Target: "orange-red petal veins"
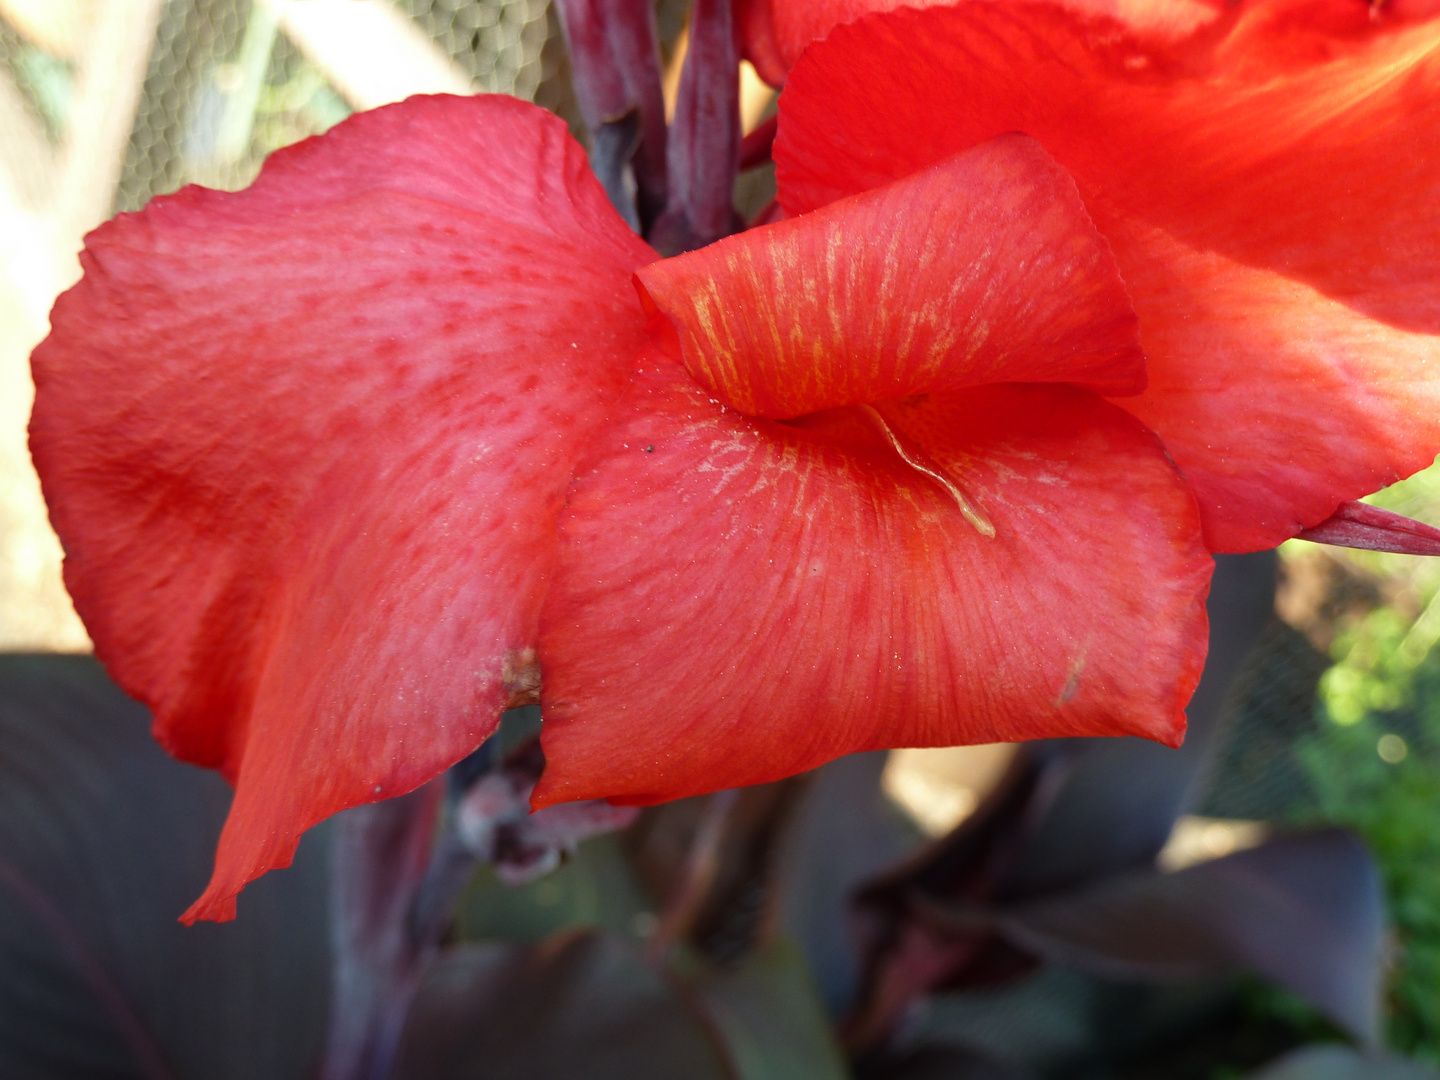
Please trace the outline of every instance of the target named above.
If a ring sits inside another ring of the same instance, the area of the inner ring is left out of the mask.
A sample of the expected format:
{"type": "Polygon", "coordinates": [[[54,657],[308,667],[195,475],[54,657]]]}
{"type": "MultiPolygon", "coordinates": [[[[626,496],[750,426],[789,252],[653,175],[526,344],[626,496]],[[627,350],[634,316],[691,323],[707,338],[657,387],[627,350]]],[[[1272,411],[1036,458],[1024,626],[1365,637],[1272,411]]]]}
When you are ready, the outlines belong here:
{"type": "Polygon", "coordinates": [[[1007,130],[1036,137],[1074,177],[1096,225],[1110,243],[1139,316],[1150,379],[1146,393],[1122,403],[1160,436],[1197,492],[1212,550],[1267,548],[1328,517],[1335,508],[1430,463],[1440,445],[1440,180],[1440,20],[1421,18],[1423,5],[1375,6],[1331,0],[1261,0],[1237,5],[1192,37],[1172,44],[1041,4],[969,2],[950,7],[867,16],[809,50],[788,78],[775,152],[781,200],[797,213],[903,177],[1007,130]]]}
{"type": "Polygon", "coordinates": [[[37,395],[30,437],[52,516],[66,549],[66,581],[103,659],[124,687],[153,707],[158,738],[180,758],[221,769],[237,786],[211,884],[188,917],[227,918],[244,883],[290,859],[301,831],[339,809],[409,791],[476,747],[508,701],[534,694],[538,612],[555,558],[555,524],[579,447],[618,395],[646,333],[630,278],[653,255],[616,217],[561,120],[509,97],[420,98],[353,118],[327,135],[274,155],[252,189],[232,195],[190,188],[101,227],[87,239],[84,280],[57,302],[51,335],[34,354],[37,395]]]}
{"type": "Polygon", "coordinates": [[[901,458],[852,407],[811,416],[794,425],[747,417],[713,401],[675,365],[658,360],[638,376],[615,426],[598,434],[580,465],[561,522],[561,557],[542,620],[545,773],[535,795],[538,804],[602,795],[641,804],[784,777],[843,754],[880,747],[969,743],[1053,735],[1141,734],[1174,744],[1183,733],[1183,711],[1203,665],[1210,560],[1201,544],[1194,500],[1153,436],[1120,409],[1085,391],[1058,385],[997,385],[886,405],[885,425],[939,466],[994,525],[989,537],[967,520],[945,488],[901,458]]]}
{"type": "Polygon", "coordinates": [[[686,369],[719,399],[748,415],[789,418],[824,409],[999,382],[1069,382],[1103,394],[1133,394],[1144,388],[1145,372],[1135,315],[1108,248],[1090,221],[1071,180],[1033,139],[1008,134],[896,182],[646,267],[637,274],[648,298],[673,325],[686,369]]]}

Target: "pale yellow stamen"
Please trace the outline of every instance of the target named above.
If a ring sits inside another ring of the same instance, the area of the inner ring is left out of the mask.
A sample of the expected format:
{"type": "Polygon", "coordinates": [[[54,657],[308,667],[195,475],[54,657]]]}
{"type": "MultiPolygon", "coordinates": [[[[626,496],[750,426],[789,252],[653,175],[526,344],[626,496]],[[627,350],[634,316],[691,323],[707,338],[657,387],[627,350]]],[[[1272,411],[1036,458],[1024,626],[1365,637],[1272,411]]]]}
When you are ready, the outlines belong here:
{"type": "Polygon", "coordinates": [[[995,527],[978,506],[969,499],[950,478],[940,471],[927,465],[906,447],[879,411],[871,405],[860,405],[861,411],[883,435],[894,450],[909,466],[929,477],[947,491],[957,505],[964,519],[982,535],[992,538],[996,535],[995,527]]]}

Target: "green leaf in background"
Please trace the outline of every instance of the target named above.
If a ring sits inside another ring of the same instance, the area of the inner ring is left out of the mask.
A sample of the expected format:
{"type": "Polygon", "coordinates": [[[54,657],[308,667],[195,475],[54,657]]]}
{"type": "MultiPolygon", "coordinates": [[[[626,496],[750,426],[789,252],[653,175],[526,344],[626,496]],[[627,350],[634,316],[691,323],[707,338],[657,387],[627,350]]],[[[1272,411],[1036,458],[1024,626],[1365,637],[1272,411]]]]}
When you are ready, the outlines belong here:
{"type": "Polygon", "coordinates": [[[1257,1073],[1252,1074],[1249,1080],[1440,1080],[1440,1074],[1414,1062],[1392,1057],[1364,1055],[1343,1046],[1311,1046],[1297,1051],[1257,1073]]]}
{"type": "Polygon", "coordinates": [[[702,1007],[723,1037],[741,1080],[845,1080],[849,1075],[819,995],[798,946],[785,939],[767,945],[737,967],[697,981],[694,988],[702,1007]]]}
{"type": "Polygon", "coordinates": [[[566,931],[535,945],[492,944],[463,946],[445,955],[430,972],[416,997],[402,1045],[397,1080],[736,1080],[724,1050],[710,1028],[695,1014],[679,987],[647,966],[634,944],[614,935],[590,931],[566,931]]]}
{"type": "MultiPolygon", "coordinates": [[[[1349,550],[1338,556],[1326,551],[1352,579],[1351,592],[1369,591],[1372,601],[1353,606],[1336,619],[1336,632],[1329,648],[1334,664],[1321,679],[1318,728],[1295,748],[1295,758],[1307,778],[1316,805],[1293,815],[1301,823],[1327,822],[1353,828],[1363,837],[1381,867],[1395,931],[1395,956],[1390,982],[1387,1042],[1397,1050],[1440,1064],[1440,817],[1440,648],[1440,560],[1349,550]]],[[[1432,467],[1367,500],[1422,520],[1440,521],[1440,467],[1432,467]]],[[[1283,553],[1295,565],[1318,554],[1305,545],[1292,542],[1283,553]]]]}
{"type": "Polygon", "coordinates": [[[653,927],[655,919],[650,902],[624,855],[619,837],[613,834],[591,838],[580,844],[577,853],[553,873],[521,886],[504,885],[489,867],[482,867],[460,900],[455,916],[460,939],[470,941],[492,940],[523,943],[535,943],[564,928],[595,927],[629,938],[643,938],[653,927]]]}
{"type": "Polygon", "coordinates": [[[71,65],[34,46],[25,46],[19,50],[15,65],[17,80],[30,97],[52,136],[57,136],[64,131],[74,93],[75,73],[71,65]]]}

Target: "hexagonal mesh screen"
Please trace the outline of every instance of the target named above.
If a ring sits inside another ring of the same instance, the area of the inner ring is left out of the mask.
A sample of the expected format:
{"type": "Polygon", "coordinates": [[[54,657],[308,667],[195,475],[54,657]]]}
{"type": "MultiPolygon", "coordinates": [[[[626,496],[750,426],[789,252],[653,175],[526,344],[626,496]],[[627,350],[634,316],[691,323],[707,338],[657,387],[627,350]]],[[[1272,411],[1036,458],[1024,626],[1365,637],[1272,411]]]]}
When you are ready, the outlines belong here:
{"type": "MultiPolygon", "coordinates": [[[[286,8],[247,0],[168,0],[162,10],[115,202],[115,210],[137,209],[152,197],[191,181],[231,189],[248,183],[267,153],[302,138],[323,131],[356,108],[370,104],[361,92],[336,86],[335,68],[346,63],[340,51],[356,48],[350,27],[337,25],[329,35],[311,19],[296,34],[276,12],[286,8]]],[[[396,5],[435,46],[436,59],[447,58],[475,88],[533,99],[543,77],[542,58],[549,29],[545,0],[402,0],[396,5]]]]}
{"type": "MultiPolygon", "coordinates": [[[[158,15],[113,210],[134,210],[153,197],[192,181],[229,189],[247,184],[268,152],[320,131],[357,109],[380,103],[389,88],[417,80],[419,88],[503,92],[534,100],[544,81],[563,66],[563,50],[543,0],[213,0],[157,0],[158,15]],[[385,48],[399,44],[401,73],[385,72],[392,59],[385,48]]],[[[53,145],[64,142],[71,103],[84,76],[84,38],[100,27],[45,18],[44,0],[0,2],[0,72],[19,93],[0,103],[0,134],[21,187],[42,186],[49,162],[38,152],[17,163],[19,127],[43,133],[53,145]]]]}
{"type": "Polygon", "coordinates": [[[48,312],[57,294],[77,279],[82,235],[115,212],[137,210],[152,198],[192,182],[232,190],[250,182],[267,153],[330,127],[351,112],[425,92],[505,91],[571,115],[565,52],[546,0],[0,0],[0,648],[84,648],[88,640],[61,587],[59,544],[49,530],[38,484],[26,453],[25,426],[31,391],[27,356],[46,331],[48,312]]]}

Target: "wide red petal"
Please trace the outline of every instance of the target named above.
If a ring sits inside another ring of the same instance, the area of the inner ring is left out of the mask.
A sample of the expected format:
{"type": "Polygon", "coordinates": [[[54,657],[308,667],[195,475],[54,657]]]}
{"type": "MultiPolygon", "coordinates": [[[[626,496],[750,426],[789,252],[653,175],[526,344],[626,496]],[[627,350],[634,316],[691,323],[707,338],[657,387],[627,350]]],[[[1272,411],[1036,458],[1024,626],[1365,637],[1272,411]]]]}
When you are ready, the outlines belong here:
{"type": "Polygon", "coordinates": [[[1070,382],[1101,393],[1134,394],[1146,385],[1136,319],[1106,243],[1096,232],[1069,177],[1032,138],[1004,135],[892,184],[833,203],[815,212],[743,233],[682,256],[651,264],[636,274],[650,300],[673,325],[685,366],[698,382],[730,406],[755,417],[790,418],[829,408],[1001,382],[1070,382]]]}
{"type": "Polygon", "coordinates": [[[190,188],[101,227],[87,239],[84,280],[56,304],[52,334],[36,352],[32,449],[66,554],[66,580],[102,658],[122,684],[155,709],[157,737],[180,758],[222,770],[237,786],[211,885],[186,917],[229,918],[240,887],[269,868],[287,864],[303,829],[346,807],[409,791],[476,747],[511,697],[533,694],[538,611],[555,558],[555,523],[579,446],[622,389],[645,329],[630,277],[652,254],[616,217],[561,120],[527,104],[499,97],[421,98],[354,118],[323,137],[273,156],[253,189],[233,195],[190,188]]]}
{"type": "MultiPolygon", "coordinates": [[[[890,11],[899,7],[914,8],[948,5],[956,0],[746,0],[745,17],[737,20],[747,55],[765,57],[765,65],[756,62],[757,71],[772,85],[781,86],[786,71],[798,60],[805,47],[826,37],[836,26],[852,22],[868,13],[890,11]],[[763,14],[748,12],[747,8],[762,8],[763,14]]],[[[1162,40],[1178,40],[1190,35],[1214,19],[1224,10],[1223,0],[1051,0],[1081,16],[1114,19],[1134,31],[1162,40]]]]}
{"type": "Polygon", "coordinates": [[[1197,491],[1213,550],[1268,547],[1327,517],[1337,506],[1429,463],[1440,448],[1440,382],[1430,370],[1440,358],[1440,139],[1440,25],[1336,0],[1273,0],[1238,7],[1194,38],[1170,47],[1045,6],[972,1],[955,7],[870,16],[810,50],[789,77],[776,148],[781,197],[797,213],[911,173],[1006,130],[1033,135],[1074,175],[1090,213],[1112,246],[1140,318],[1151,383],[1144,395],[1123,403],[1159,434],[1197,491]]]}
{"type": "Polygon", "coordinates": [[[1205,652],[1204,597],[1210,573],[1193,498],[1154,438],[1122,410],[1071,386],[998,385],[881,407],[889,432],[942,468],[994,529],[991,537],[972,525],[943,486],[906,462],[862,420],[863,407],[838,410],[793,425],[745,417],[713,401],[675,365],[660,361],[638,376],[619,424],[598,434],[580,465],[561,524],[561,559],[542,620],[545,773],[535,794],[536,805],[597,796],[644,803],[785,777],[846,753],[881,747],[970,743],[1061,735],[1142,734],[1175,745],[1205,652]]]}

